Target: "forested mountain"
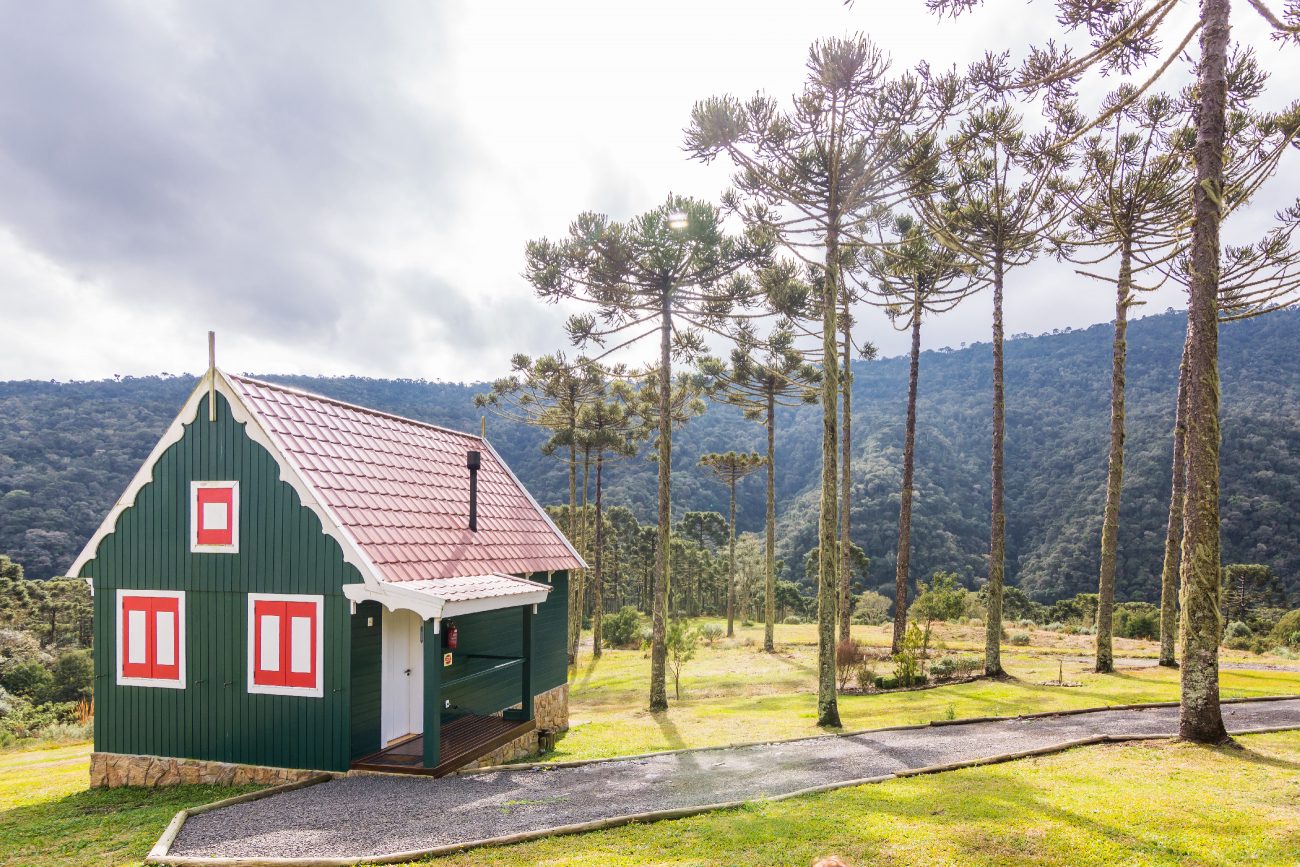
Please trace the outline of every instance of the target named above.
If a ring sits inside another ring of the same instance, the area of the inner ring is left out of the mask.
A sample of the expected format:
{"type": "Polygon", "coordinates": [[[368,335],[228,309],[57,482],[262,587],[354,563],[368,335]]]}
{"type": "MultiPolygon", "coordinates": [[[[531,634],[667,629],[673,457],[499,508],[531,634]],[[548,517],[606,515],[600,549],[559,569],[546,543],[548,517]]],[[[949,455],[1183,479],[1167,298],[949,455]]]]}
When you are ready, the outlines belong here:
{"type": "MultiPolygon", "coordinates": [[[[1008,579],[1044,602],[1095,588],[1105,473],[1111,328],[1099,324],[1087,329],[1011,340],[1007,346],[1008,579]]],[[[66,567],[174,416],[195,381],[187,377],[147,377],[97,382],[4,382],[0,389],[0,550],[22,563],[31,577],[49,577],[66,567]]],[[[1285,312],[1226,326],[1222,332],[1224,561],[1270,563],[1294,598],[1300,593],[1300,312],[1285,312]]],[[[958,350],[926,352],[921,363],[913,574],[923,579],[936,569],[954,570],[973,586],[981,580],[988,543],[991,353],[987,343],[958,350]]],[[[1173,312],[1141,319],[1129,327],[1129,399],[1126,470],[1117,583],[1118,598],[1156,601],[1166,514],[1176,373],[1186,317],[1173,312]]],[[[907,370],[905,357],[856,364],[853,537],[872,557],[870,586],[892,585],[907,370]]],[[[820,423],[816,406],[782,411],[778,425],[779,544],[789,580],[801,580],[803,556],[815,542],[820,423]]],[[[271,379],[384,410],[473,431],[480,422],[471,399],[483,386],[404,380],[264,376],[271,379]]],[[[719,404],[674,435],[674,511],[724,509],[726,492],[696,464],[702,452],[761,448],[761,427],[719,404]]],[[[488,416],[488,436],[541,501],[559,503],[568,497],[563,464],[540,453],[538,431],[488,416]]],[[[609,468],[607,502],[629,506],[644,521],[654,516],[654,468],[637,458],[609,468]]],[[[740,529],[759,531],[763,515],[761,474],[740,484],[740,529]]]]}

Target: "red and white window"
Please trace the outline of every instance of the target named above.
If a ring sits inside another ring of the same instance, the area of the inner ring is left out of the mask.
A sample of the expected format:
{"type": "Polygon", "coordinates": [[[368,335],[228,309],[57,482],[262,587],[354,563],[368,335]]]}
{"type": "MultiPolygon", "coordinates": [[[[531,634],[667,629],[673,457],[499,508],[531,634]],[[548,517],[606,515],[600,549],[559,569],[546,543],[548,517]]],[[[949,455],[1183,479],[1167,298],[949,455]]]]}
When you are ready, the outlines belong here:
{"type": "Polygon", "coordinates": [[[158,591],[117,589],[117,681],[118,685],[178,688],[185,688],[185,594],[180,591],[158,591]]]}
{"type": "Polygon", "coordinates": [[[234,553],[238,552],[239,502],[239,483],[235,481],[192,481],[191,486],[190,521],[191,529],[191,551],[197,553],[234,553]]]}
{"type": "Polygon", "coordinates": [[[248,692],[322,697],[323,629],[323,597],[318,595],[249,594],[248,655],[248,692]]]}

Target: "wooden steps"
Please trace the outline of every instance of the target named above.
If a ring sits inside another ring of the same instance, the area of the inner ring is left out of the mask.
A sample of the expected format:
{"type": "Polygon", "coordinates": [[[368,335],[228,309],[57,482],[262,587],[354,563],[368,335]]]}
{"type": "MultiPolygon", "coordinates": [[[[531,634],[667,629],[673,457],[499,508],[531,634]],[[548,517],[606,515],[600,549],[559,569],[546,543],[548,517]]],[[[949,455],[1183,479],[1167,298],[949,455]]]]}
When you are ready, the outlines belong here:
{"type": "Polygon", "coordinates": [[[535,721],[518,721],[496,716],[465,715],[441,726],[441,762],[434,768],[423,767],[423,735],[417,735],[352,762],[351,767],[356,770],[414,774],[440,777],[467,765],[536,728],[535,721]]]}

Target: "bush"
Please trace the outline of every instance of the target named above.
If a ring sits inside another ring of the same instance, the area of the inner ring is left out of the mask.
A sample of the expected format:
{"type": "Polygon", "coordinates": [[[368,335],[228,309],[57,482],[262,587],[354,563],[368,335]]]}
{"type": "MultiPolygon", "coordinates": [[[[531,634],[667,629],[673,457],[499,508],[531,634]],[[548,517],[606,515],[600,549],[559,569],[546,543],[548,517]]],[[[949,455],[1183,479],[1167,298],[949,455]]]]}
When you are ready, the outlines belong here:
{"type": "Polygon", "coordinates": [[[92,698],[94,676],[92,655],[89,649],[69,650],[60,655],[54,664],[52,700],[63,702],[73,702],[92,698]]]}
{"type": "Polygon", "coordinates": [[[1246,637],[1240,637],[1236,638],[1229,638],[1223,642],[1223,646],[1228,649],[1237,650],[1251,650],[1254,644],[1254,640],[1246,637]]]}
{"type": "Polygon", "coordinates": [[[921,655],[925,640],[924,634],[916,622],[911,622],[903,638],[900,652],[893,655],[894,671],[893,681],[895,685],[909,686],[915,683],[921,682],[921,655]]]}
{"type": "Polygon", "coordinates": [[[1009,639],[1010,644],[1018,646],[1028,646],[1031,642],[1031,636],[1026,632],[1018,632],[1011,635],[1009,639]]]}
{"type": "Polygon", "coordinates": [[[720,625],[710,623],[701,627],[700,632],[701,637],[712,647],[716,641],[724,636],[724,630],[720,625]]]}
{"type": "Polygon", "coordinates": [[[625,606],[617,612],[604,617],[602,623],[602,638],[605,646],[620,648],[636,647],[640,642],[641,620],[641,613],[633,606],[625,606]]]}
{"type": "Polygon", "coordinates": [[[1059,632],[1064,631],[1065,627],[1061,622],[1053,622],[1046,625],[1044,629],[1048,631],[1059,632]]]}
{"type": "Polygon", "coordinates": [[[1159,636],[1160,623],[1159,618],[1159,608],[1153,604],[1142,602],[1127,602],[1115,605],[1113,626],[1115,635],[1122,638],[1156,640],[1159,636]]]}
{"type": "Polygon", "coordinates": [[[866,625],[880,625],[889,621],[889,610],[894,601],[879,592],[868,590],[859,595],[854,606],[851,622],[866,625]]]}
{"type": "Polygon", "coordinates": [[[857,668],[855,672],[856,683],[860,690],[865,692],[874,687],[876,679],[876,675],[873,667],[869,661],[864,660],[857,668]]]}
{"type": "Polygon", "coordinates": [[[786,625],[802,625],[805,621],[797,615],[788,615],[782,622],[786,625]]]}
{"type": "Polygon", "coordinates": [[[1271,635],[1285,646],[1295,649],[1300,649],[1300,609],[1294,609],[1283,615],[1274,626],[1271,635]]]}
{"type": "Polygon", "coordinates": [[[954,676],[956,671],[956,660],[952,657],[944,657],[933,663],[930,667],[931,674],[938,679],[948,679],[954,676]]]}
{"type": "Polygon", "coordinates": [[[924,685],[928,683],[928,679],[926,675],[917,674],[904,681],[897,676],[879,677],[875,677],[875,685],[877,689],[886,690],[924,685]]]}
{"type": "Polygon", "coordinates": [[[44,665],[35,661],[11,663],[0,680],[0,685],[10,694],[26,699],[34,704],[46,703],[54,691],[54,677],[44,665]]]}
{"type": "Polygon", "coordinates": [[[866,654],[861,642],[856,639],[849,638],[839,642],[836,646],[836,665],[840,691],[843,692],[855,675],[859,667],[865,662],[866,654]]]}
{"type": "Polygon", "coordinates": [[[1252,631],[1245,623],[1238,621],[1231,621],[1225,629],[1225,638],[1231,639],[1234,638],[1249,638],[1253,635],[1252,631]]]}
{"type": "Polygon", "coordinates": [[[984,660],[977,656],[970,655],[964,656],[956,657],[954,661],[956,673],[963,676],[968,676],[982,671],[984,667],[984,660]]]}

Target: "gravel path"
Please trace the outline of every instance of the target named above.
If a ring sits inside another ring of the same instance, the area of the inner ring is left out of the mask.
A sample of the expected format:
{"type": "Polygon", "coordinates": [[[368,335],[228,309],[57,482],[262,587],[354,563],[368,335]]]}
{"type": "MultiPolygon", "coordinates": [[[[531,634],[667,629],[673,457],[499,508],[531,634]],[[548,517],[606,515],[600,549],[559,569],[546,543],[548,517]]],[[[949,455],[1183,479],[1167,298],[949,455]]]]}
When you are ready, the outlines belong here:
{"type": "MultiPolygon", "coordinates": [[[[691,752],[543,770],[506,770],[438,779],[392,776],[350,777],[190,817],[171,849],[171,855],[267,857],[362,857],[420,849],[631,814],[776,795],[815,786],[1049,746],[1093,736],[1135,734],[1172,735],[1177,731],[1177,707],[986,722],[691,752]]],[[[1300,724],[1300,699],[1282,701],[1224,704],[1223,714],[1229,731],[1300,724]]]]}

